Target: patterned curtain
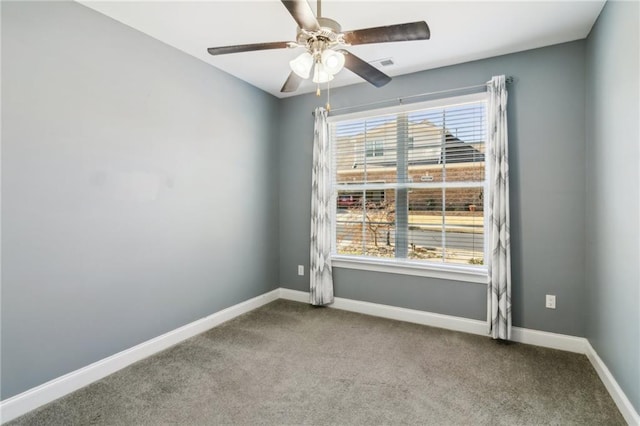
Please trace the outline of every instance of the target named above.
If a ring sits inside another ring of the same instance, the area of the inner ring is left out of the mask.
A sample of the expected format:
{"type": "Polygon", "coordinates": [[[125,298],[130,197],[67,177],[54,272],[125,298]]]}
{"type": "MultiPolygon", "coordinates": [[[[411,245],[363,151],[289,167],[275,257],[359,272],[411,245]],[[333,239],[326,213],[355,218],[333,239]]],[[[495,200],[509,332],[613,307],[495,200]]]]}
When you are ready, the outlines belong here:
{"type": "Polygon", "coordinates": [[[310,276],[310,304],[315,305],[326,305],[332,303],[334,299],[331,260],[331,181],[330,164],[331,160],[329,142],[327,118],[327,111],[322,108],[316,108],[313,148],[312,185],[311,218],[310,276]]]}
{"type": "Polygon", "coordinates": [[[488,257],[488,271],[489,275],[488,290],[488,304],[487,311],[488,315],[489,333],[495,339],[511,339],[511,285],[509,187],[508,146],[507,123],[507,94],[505,76],[495,76],[488,84],[489,102],[488,108],[489,122],[489,154],[488,159],[489,181],[488,220],[489,224],[488,235],[489,252],[488,257]]]}

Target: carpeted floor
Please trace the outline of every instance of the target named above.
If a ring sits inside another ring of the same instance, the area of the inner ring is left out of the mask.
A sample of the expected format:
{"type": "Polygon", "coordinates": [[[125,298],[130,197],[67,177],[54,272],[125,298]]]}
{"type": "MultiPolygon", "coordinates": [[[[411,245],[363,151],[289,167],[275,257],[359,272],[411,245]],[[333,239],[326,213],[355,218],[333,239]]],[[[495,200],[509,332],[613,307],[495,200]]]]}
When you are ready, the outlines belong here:
{"type": "Polygon", "coordinates": [[[304,424],[369,425],[373,424],[510,425],[534,424],[577,425],[624,425],[624,420],[585,356],[521,344],[502,344],[488,338],[325,308],[316,308],[300,303],[278,300],[142,361],[74,393],[15,420],[11,425],[107,425],[304,424]]]}

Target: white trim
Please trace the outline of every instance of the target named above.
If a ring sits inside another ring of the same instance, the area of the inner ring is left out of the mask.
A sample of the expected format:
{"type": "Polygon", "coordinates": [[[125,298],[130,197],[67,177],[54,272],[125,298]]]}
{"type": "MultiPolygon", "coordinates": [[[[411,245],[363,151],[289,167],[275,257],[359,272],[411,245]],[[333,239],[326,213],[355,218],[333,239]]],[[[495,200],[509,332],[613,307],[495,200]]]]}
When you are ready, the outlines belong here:
{"type": "MultiPolygon", "coordinates": [[[[486,321],[476,320],[460,317],[398,307],[336,297],[334,303],[330,307],[385,318],[409,322],[473,334],[488,336],[488,329],[486,321]]],[[[516,342],[585,354],[587,340],[583,338],[516,327],[512,327],[512,340],[516,342]]],[[[280,288],[280,297],[284,299],[302,302],[308,302],[310,293],[284,288],[280,288]]]]}
{"type": "Polygon", "coordinates": [[[305,303],[310,303],[310,296],[309,292],[305,292],[281,287],[279,290],[279,298],[287,300],[305,303]]]}
{"type": "Polygon", "coordinates": [[[354,312],[413,323],[464,332],[472,334],[483,335],[487,335],[487,327],[484,321],[475,320],[423,311],[359,301],[341,298],[336,298],[331,307],[354,312]]]}
{"type": "Polygon", "coordinates": [[[332,257],[332,267],[344,268],[389,273],[445,279],[487,285],[488,281],[488,273],[486,267],[470,267],[462,265],[450,265],[431,263],[427,264],[423,262],[419,263],[405,260],[385,259],[380,259],[340,255],[333,254],[332,257]]]}
{"type": "Polygon", "coordinates": [[[585,353],[587,341],[585,338],[549,332],[517,327],[512,327],[511,340],[516,342],[571,352],[583,354],[585,353]]]}
{"type": "Polygon", "coordinates": [[[232,306],[137,345],[62,376],[0,402],[0,423],[7,422],[41,406],[101,379],[136,362],[219,325],[238,316],[278,299],[281,289],[277,289],[232,306]]]}
{"type": "Polygon", "coordinates": [[[586,345],[586,354],[591,363],[626,421],[630,425],[640,425],[640,416],[615,379],[605,364],[591,345],[587,340],[586,345]]]}
{"type": "MultiPolygon", "coordinates": [[[[333,304],[328,307],[380,317],[408,322],[480,335],[487,335],[487,325],[485,321],[475,320],[465,318],[422,311],[343,298],[336,297],[333,304]]],[[[309,298],[309,293],[290,289],[281,288],[280,297],[284,299],[302,302],[308,302],[309,298]]]]}

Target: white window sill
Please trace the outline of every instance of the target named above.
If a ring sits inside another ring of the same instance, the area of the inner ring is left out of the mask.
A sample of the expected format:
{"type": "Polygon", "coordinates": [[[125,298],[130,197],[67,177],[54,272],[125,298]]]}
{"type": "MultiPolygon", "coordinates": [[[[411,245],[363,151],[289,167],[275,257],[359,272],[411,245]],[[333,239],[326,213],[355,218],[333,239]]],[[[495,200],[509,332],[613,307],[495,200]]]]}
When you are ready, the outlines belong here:
{"type": "Polygon", "coordinates": [[[428,277],[482,284],[487,284],[488,280],[488,273],[486,267],[471,267],[462,265],[438,264],[432,263],[428,264],[409,261],[405,260],[385,259],[364,258],[352,256],[338,255],[332,255],[332,267],[344,268],[398,274],[428,277]]]}

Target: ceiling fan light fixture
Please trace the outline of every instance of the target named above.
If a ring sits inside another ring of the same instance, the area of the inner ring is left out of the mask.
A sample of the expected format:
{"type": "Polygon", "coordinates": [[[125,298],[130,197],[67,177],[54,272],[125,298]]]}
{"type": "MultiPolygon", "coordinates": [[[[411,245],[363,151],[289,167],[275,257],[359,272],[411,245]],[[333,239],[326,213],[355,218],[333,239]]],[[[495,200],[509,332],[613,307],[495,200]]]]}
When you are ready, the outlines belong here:
{"type": "Polygon", "coordinates": [[[345,57],[343,53],[331,49],[327,49],[322,52],[321,59],[322,64],[327,72],[333,75],[337,74],[344,67],[345,61],[345,57]]]}
{"type": "Polygon", "coordinates": [[[307,52],[305,52],[289,62],[292,71],[302,78],[307,79],[310,75],[311,69],[313,66],[313,57],[307,52]]]}
{"type": "Polygon", "coordinates": [[[325,83],[331,81],[335,77],[331,73],[327,72],[324,66],[320,61],[315,65],[313,77],[312,81],[315,83],[325,83]]]}

